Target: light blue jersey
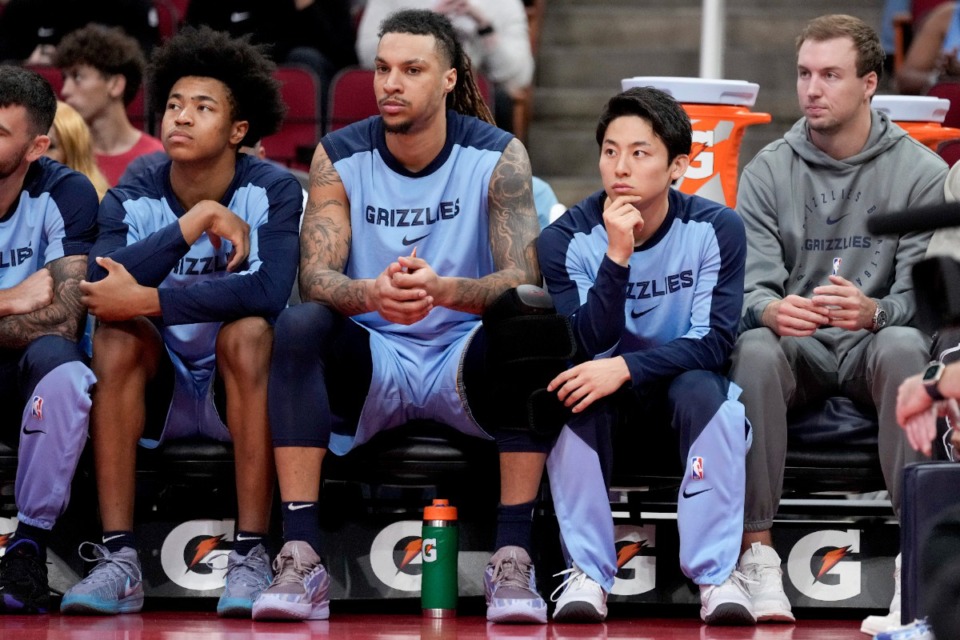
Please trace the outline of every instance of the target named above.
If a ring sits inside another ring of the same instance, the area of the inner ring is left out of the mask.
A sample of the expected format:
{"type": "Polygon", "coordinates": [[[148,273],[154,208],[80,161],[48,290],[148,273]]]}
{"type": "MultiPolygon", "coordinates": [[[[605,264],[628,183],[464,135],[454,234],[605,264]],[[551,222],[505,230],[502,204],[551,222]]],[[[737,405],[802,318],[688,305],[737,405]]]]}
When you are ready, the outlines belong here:
{"type": "MultiPolygon", "coordinates": [[[[477,119],[448,111],[446,142],[440,154],[416,175],[406,170],[388,151],[382,119],[375,117],[325,136],[322,144],[342,180],[349,200],[352,238],[345,274],[353,279],[376,278],[391,263],[417,249],[417,256],[427,261],[439,276],[478,279],[496,271],[490,245],[487,197],[491,176],[512,136],[477,119]]],[[[410,326],[391,323],[375,312],[354,316],[353,320],[369,330],[374,369],[372,384],[355,438],[334,434],[330,449],[341,454],[380,431],[414,418],[433,418],[475,435],[484,434],[467,414],[459,383],[460,358],[480,319],[476,315],[437,307],[424,319],[410,326]]]]}

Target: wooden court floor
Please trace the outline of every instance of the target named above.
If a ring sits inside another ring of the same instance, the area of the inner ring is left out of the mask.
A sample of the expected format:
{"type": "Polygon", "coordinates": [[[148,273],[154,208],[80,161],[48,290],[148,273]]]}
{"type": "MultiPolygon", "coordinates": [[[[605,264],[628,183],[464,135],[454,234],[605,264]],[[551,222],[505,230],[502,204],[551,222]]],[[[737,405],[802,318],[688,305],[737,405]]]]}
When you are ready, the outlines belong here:
{"type": "Polygon", "coordinates": [[[360,613],[334,614],[332,620],[291,623],[266,623],[241,620],[222,620],[208,612],[150,612],[110,617],[78,617],[55,614],[36,616],[0,616],[0,640],[308,640],[312,638],[329,638],[333,640],[452,640],[456,639],[541,640],[603,640],[607,639],[656,640],[693,639],[708,640],[865,640],[869,637],[859,632],[859,620],[801,620],[793,625],[762,625],[755,627],[709,627],[692,618],[643,618],[614,616],[602,625],[553,624],[528,626],[488,624],[482,616],[471,615],[439,621],[426,620],[415,614],[366,614],[360,613]]]}

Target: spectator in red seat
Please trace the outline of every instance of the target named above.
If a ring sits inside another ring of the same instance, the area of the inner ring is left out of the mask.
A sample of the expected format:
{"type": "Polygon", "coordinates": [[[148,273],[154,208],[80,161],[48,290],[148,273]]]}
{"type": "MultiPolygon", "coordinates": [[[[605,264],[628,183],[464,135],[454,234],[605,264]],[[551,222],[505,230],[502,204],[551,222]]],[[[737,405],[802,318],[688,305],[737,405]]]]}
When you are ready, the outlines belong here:
{"type": "Polygon", "coordinates": [[[128,163],[138,156],[163,149],[161,141],[132,126],[125,108],[134,98],[141,85],[145,63],[141,48],[133,38],[124,34],[121,29],[90,25],[67,35],[57,48],[54,63],[64,72],[63,100],[79,112],[90,128],[98,166],[111,186],[116,185],[128,163]]]}
{"type": "Polygon", "coordinates": [[[960,81],[960,2],[945,2],[931,10],[918,27],[902,66],[896,75],[895,81],[898,92],[904,94],[924,94],[932,86],[942,80],[960,81]]]}
{"type": "MultiPolygon", "coordinates": [[[[787,411],[840,395],[878,409],[880,462],[895,512],[899,512],[901,470],[912,459],[894,413],[897,386],[928,360],[931,339],[909,325],[915,312],[911,266],[923,257],[930,233],[878,236],[866,230],[870,215],[942,202],[946,163],[870,105],[882,72],[883,52],[876,33],[858,18],[830,14],[809,22],[797,41],[797,93],[803,116],[784,137],[765,147],[744,169],[738,195],[738,210],[745,222],[748,247],[741,332],[733,354],[732,378],[744,391],[741,399],[754,429],[753,445],[748,454],[744,534],[740,570],[750,578],[755,613],[760,621],[793,621],[791,606],[782,588],[781,559],[772,547],[771,527],[779,505],[787,447],[787,411]]],[[[874,633],[887,627],[887,617],[872,617],[864,625],[874,633]]],[[[899,592],[891,604],[890,619],[899,624],[899,592]]]]}

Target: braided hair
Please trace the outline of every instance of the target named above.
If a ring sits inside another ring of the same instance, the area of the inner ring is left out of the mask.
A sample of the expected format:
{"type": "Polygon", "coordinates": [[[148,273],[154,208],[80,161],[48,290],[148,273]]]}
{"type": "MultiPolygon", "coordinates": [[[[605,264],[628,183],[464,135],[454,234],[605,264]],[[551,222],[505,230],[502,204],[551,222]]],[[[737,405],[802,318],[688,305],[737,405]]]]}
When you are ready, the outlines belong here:
{"type": "Polygon", "coordinates": [[[381,24],[378,37],[382,38],[386,33],[402,33],[416,35],[429,35],[434,37],[439,51],[446,61],[457,73],[457,81],[453,91],[446,98],[447,107],[463,115],[472,116],[491,124],[495,124],[494,119],[475,81],[470,60],[463,49],[450,20],[443,15],[427,10],[411,10],[398,11],[387,17],[381,24]]]}

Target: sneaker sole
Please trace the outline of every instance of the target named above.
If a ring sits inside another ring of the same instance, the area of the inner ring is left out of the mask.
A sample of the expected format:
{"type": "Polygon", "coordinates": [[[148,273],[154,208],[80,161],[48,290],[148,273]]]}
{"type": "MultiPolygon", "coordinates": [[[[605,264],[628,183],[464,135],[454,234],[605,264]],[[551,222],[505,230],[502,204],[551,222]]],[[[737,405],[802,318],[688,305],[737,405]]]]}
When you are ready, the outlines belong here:
{"type": "Polygon", "coordinates": [[[61,603],[60,612],[64,614],[75,615],[110,615],[132,613],[139,613],[143,606],[143,598],[142,593],[139,597],[121,601],[106,601],[80,596],[65,596],[61,603]]]}
{"type": "Polygon", "coordinates": [[[763,613],[755,611],[757,622],[772,623],[795,623],[796,621],[794,615],[788,612],[775,612],[763,613]]]}
{"type": "Polygon", "coordinates": [[[219,601],[217,608],[217,616],[225,618],[241,618],[250,619],[252,615],[252,601],[237,599],[235,600],[219,601]]]}
{"type": "Polygon", "coordinates": [[[543,624],[547,624],[547,611],[545,607],[539,609],[535,609],[528,606],[514,606],[506,605],[504,606],[488,606],[486,618],[489,622],[498,623],[543,624]]]}
{"type": "Polygon", "coordinates": [[[601,611],[592,605],[586,602],[577,601],[567,603],[557,608],[553,615],[554,622],[573,623],[599,623],[604,621],[606,617],[606,610],[601,611]]]}
{"type": "Polygon", "coordinates": [[[704,622],[709,625],[738,626],[751,626],[756,624],[756,618],[748,609],[741,605],[733,603],[724,603],[717,606],[711,614],[706,615],[701,614],[704,622]]]}
{"type": "Polygon", "coordinates": [[[329,620],[329,602],[303,605],[286,601],[265,600],[261,596],[254,604],[252,608],[252,620],[288,621],[317,620],[329,620]]]}

